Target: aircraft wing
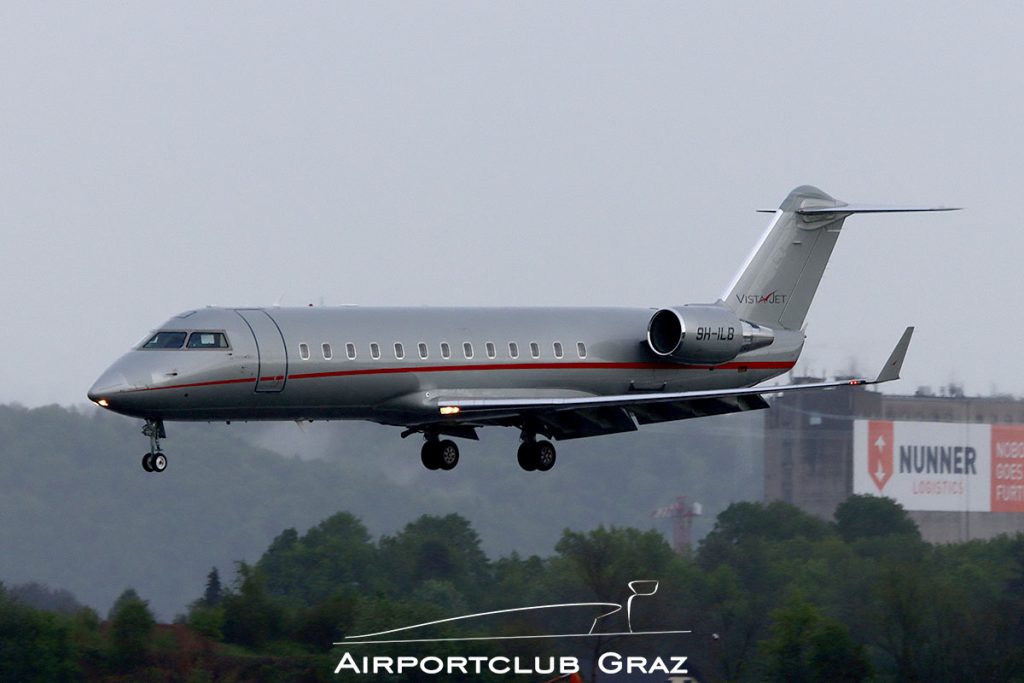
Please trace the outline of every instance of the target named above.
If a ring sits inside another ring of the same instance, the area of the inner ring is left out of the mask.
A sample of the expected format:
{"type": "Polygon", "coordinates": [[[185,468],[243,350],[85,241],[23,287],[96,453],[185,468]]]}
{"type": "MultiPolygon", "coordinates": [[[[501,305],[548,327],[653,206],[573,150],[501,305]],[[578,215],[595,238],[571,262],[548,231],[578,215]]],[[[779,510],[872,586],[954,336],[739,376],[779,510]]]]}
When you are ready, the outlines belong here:
{"type": "Polygon", "coordinates": [[[908,327],[878,375],[873,379],[856,379],[800,384],[675,392],[630,393],[615,395],[570,397],[448,398],[440,397],[437,402],[439,417],[437,425],[480,426],[490,424],[514,426],[529,422],[543,428],[549,436],[560,440],[636,430],[638,425],[768,408],[764,394],[878,384],[898,379],[914,328],[908,327]]]}

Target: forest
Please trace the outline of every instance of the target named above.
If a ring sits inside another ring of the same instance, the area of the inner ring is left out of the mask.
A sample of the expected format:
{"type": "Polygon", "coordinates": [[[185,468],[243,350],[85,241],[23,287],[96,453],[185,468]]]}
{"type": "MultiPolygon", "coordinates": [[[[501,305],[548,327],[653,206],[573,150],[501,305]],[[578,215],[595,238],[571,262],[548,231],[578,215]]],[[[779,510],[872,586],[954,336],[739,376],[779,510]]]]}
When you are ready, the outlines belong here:
{"type": "MultiPolygon", "coordinates": [[[[360,519],[347,512],[335,513],[301,534],[294,527],[281,530],[257,560],[210,568],[204,581],[194,586],[194,600],[170,623],[158,623],[144,596],[127,587],[106,615],[80,605],[68,593],[37,585],[8,586],[0,594],[0,679],[24,681],[338,681],[333,672],[346,645],[333,645],[349,636],[495,609],[583,601],[624,603],[629,580],[657,580],[657,593],[638,602],[629,626],[637,631],[686,630],[690,633],[655,637],[443,642],[378,646],[372,654],[549,656],[567,654],[580,658],[584,681],[616,679],[594,673],[594,659],[604,652],[687,655],[691,674],[703,681],[903,681],[1024,680],[1024,535],[949,545],[926,544],[903,509],[888,499],[852,495],[827,522],[783,503],[734,503],[717,516],[712,530],[691,554],[674,554],[659,531],[612,526],[562,532],[553,553],[525,557],[512,552],[490,560],[472,523],[458,514],[419,516],[394,533],[374,537],[360,519]]],[[[572,632],[575,614],[430,626],[432,638],[572,632]]],[[[358,677],[365,681],[438,680],[414,673],[358,677]]],[[[546,680],[540,677],[486,674],[445,680],[546,680]]],[[[601,632],[619,632],[620,622],[601,632]]]]}
{"type": "Polygon", "coordinates": [[[501,428],[483,432],[481,441],[464,444],[462,464],[453,472],[429,472],[419,462],[419,441],[399,438],[399,430],[366,423],[207,424],[169,423],[165,447],[171,464],[165,473],[149,476],[139,464],[149,442],[138,432],[142,423],[89,406],[80,408],[0,406],[0,580],[10,585],[37,582],[69,590],[83,603],[105,614],[126,585],[132,586],[148,599],[156,617],[166,622],[185,609],[212,564],[229,569],[236,560],[255,562],[282,528],[308,529],[341,509],[358,516],[373,536],[393,535],[419,515],[461,514],[481,533],[483,551],[492,559],[510,553],[547,555],[553,550],[564,527],[586,531],[602,524],[669,531],[668,521],[651,519],[650,510],[672,503],[679,494],[698,493],[707,515],[695,521],[696,538],[710,531],[716,514],[733,502],[761,498],[761,415],[711,418],[599,439],[584,439],[560,443],[558,466],[544,474],[521,472],[515,461],[516,433],[501,428]]]}

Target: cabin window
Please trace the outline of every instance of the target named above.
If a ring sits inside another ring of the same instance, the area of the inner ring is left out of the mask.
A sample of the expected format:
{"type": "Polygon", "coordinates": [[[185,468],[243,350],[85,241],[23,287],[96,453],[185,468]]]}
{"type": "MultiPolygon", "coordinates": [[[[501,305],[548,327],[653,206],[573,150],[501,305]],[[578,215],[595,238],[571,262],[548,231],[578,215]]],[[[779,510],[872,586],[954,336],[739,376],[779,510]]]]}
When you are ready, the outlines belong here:
{"type": "Polygon", "coordinates": [[[464,342],[463,347],[465,359],[471,359],[474,357],[473,348],[472,344],[469,342],[464,342]]]}
{"type": "Polygon", "coordinates": [[[427,344],[423,342],[419,342],[418,347],[419,357],[422,359],[428,359],[428,348],[427,344]]]}
{"type": "Polygon", "coordinates": [[[356,346],[352,343],[346,343],[346,354],[349,360],[355,360],[357,356],[356,346]]]}
{"type": "Polygon", "coordinates": [[[496,356],[496,348],[494,342],[486,342],[485,346],[487,357],[490,359],[494,359],[496,356]]]}
{"type": "Polygon", "coordinates": [[[402,343],[395,343],[394,346],[395,358],[399,360],[403,360],[405,356],[404,347],[402,343]]]}
{"type": "Polygon", "coordinates": [[[331,345],[328,343],[322,343],[322,355],[325,360],[332,360],[333,356],[331,345]]]}
{"type": "Polygon", "coordinates": [[[509,342],[508,346],[509,354],[510,358],[515,359],[519,358],[519,353],[518,344],[515,342],[509,342]]]}
{"type": "Polygon", "coordinates": [[[587,351],[586,346],[584,342],[581,341],[576,344],[578,357],[581,359],[585,359],[587,356],[587,351]]]}
{"type": "Polygon", "coordinates": [[[530,342],[530,348],[531,356],[535,359],[540,358],[540,348],[538,342],[530,342]]]}
{"type": "Polygon", "coordinates": [[[379,360],[381,355],[379,343],[374,342],[370,344],[370,350],[371,358],[375,360],[379,360]]]}
{"type": "Polygon", "coordinates": [[[221,332],[196,331],[190,334],[186,348],[213,349],[224,349],[228,348],[228,343],[225,334],[221,332]]]}
{"type": "Polygon", "coordinates": [[[563,347],[561,342],[554,342],[553,347],[554,357],[561,359],[563,356],[563,347]]]}
{"type": "Polygon", "coordinates": [[[442,342],[440,345],[441,354],[443,359],[449,359],[451,355],[450,347],[447,342],[442,342]]]}
{"type": "Polygon", "coordinates": [[[302,360],[309,360],[310,356],[309,346],[305,343],[299,343],[299,355],[302,360]]]}
{"type": "Polygon", "coordinates": [[[187,335],[185,332],[166,331],[158,331],[151,338],[142,345],[142,349],[180,349],[183,345],[187,335]]]}

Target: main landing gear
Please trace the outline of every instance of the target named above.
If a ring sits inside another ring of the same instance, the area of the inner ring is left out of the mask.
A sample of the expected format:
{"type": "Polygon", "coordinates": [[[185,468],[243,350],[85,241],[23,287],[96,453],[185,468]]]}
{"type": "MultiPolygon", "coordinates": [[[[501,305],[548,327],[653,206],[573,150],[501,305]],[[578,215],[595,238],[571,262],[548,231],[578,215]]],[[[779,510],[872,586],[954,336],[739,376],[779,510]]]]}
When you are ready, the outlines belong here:
{"type": "Polygon", "coordinates": [[[160,439],[167,437],[162,420],[147,419],[145,424],[142,429],[142,434],[150,438],[150,451],[145,454],[142,459],[142,467],[147,472],[163,472],[166,468],[168,463],[166,455],[162,451],[160,445],[160,439]]]}
{"type": "Polygon", "coordinates": [[[556,450],[553,444],[546,440],[537,441],[535,435],[524,432],[521,437],[522,441],[517,454],[518,462],[521,468],[526,471],[548,471],[554,466],[556,459],[556,450]]]}
{"type": "MultiPolygon", "coordinates": [[[[518,450],[518,463],[523,470],[545,472],[552,469],[556,461],[556,449],[550,441],[537,439],[535,433],[524,431],[521,437],[522,442],[518,450]]],[[[440,440],[436,433],[426,432],[421,452],[421,462],[428,470],[452,470],[458,465],[460,457],[459,449],[456,443],[448,439],[440,440]]]]}
{"type": "Polygon", "coordinates": [[[457,444],[450,440],[440,440],[435,436],[428,435],[421,449],[421,461],[426,468],[432,470],[452,470],[457,466],[460,456],[457,444]]]}

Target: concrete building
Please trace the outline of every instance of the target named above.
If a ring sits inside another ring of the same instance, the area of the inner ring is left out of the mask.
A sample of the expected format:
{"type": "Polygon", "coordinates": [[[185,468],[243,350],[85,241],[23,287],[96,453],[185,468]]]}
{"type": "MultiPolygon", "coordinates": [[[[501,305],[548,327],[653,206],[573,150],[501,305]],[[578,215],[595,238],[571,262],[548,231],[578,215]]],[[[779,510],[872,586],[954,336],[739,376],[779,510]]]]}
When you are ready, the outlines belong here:
{"type": "MultiPolygon", "coordinates": [[[[947,433],[952,429],[981,436],[988,425],[1024,425],[1024,402],[1010,397],[966,397],[954,388],[939,397],[924,389],[912,396],[894,396],[860,388],[847,390],[791,392],[774,399],[765,419],[765,500],[783,500],[822,518],[831,519],[836,507],[855,491],[855,468],[867,470],[863,452],[855,456],[855,426],[858,420],[888,421],[916,429],[916,433],[947,433]],[[942,428],[922,423],[946,423],[942,428]]],[[[933,542],[956,542],[1024,531],[1024,511],[989,511],[976,509],[982,505],[982,495],[956,509],[911,509],[917,505],[892,493],[898,487],[886,485],[894,471],[910,463],[909,447],[899,447],[898,456],[893,454],[893,445],[878,441],[889,449],[887,464],[879,466],[878,490],[861,491],[890,495],[903,503],[920,528],[924,539],[933,542]]],[[[996,489],[996,464],[977,477],[978,483],[996,489]]],[[[1024,458],[1021,439],[1009,457],[1024,458]]],[[[1024,508],[1024,502],[991,506],[1024,508]]],[[[936,497],[925,498],[925,506],[932,505],[936,497]]],[[[971,436],[979,444],[989,437],[971,436]]],[[[1024,486],[1015,486],[1018,497],[1024,486]]],[[[868,473],[860,473],[862,485],[868,473]]],[[[1015,472],[1024,470],[1014,463],[1015,472]]],[[[948,478],[963,478],[959,473],[948,478]]],[[[940,477],[948,475],[919,475],[940,477]]]]}

